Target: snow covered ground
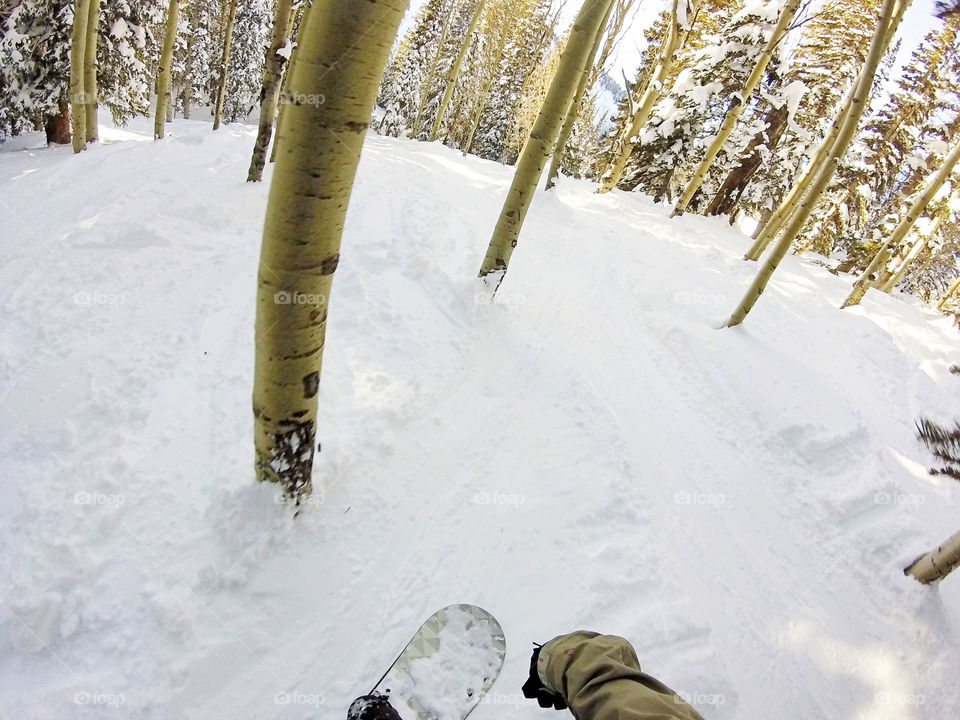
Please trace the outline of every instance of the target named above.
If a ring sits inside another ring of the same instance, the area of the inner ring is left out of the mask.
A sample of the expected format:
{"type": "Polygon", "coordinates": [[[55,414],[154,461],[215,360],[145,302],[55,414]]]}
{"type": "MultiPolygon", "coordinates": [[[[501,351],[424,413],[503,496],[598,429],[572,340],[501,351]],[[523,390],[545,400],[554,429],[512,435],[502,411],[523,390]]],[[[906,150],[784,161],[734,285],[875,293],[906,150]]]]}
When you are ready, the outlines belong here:
{"type": "Polygon", "coordinates": [[[718,330],[757,269],[740,258],[750,240],[717,218],[680,217],[636,194],[594,195],[590,183],[567,180],[535,199],[505,283],[491,304],[475,276],[513,170],[433,145],[370,136],[364,149],[334,288],[322,381],[315,497],[298,518],[253,478],[250,404],[256,264],[268,184],[244,183],[254,128],[177,121],[164,142],[150,143],[149,121],[123,131],[103,128],[105,142],[76,157],[69,149],[0,151],[0,522],[0,718],[342,718],[352,698],[370,688],[422,620],[440,606],[467,601],[488,608],[503,624],[509,649],[503,673],[475,720],[548,718],[548,713],[519,696],[532,643],[581,627],[625,636],[634,643],[645,669],[690,698],[707,718],[960,718],[960,577],[930,589],[902,576],[900,568],[959,529],[960,484],[927,476],[928,454],[913,436],[918,415],[947,421],[958,415],[960,338],[948,320],[910,299],[871,292],[860,308],[838,310],[852,280],[790,256],[743,327],[718,330]]]}

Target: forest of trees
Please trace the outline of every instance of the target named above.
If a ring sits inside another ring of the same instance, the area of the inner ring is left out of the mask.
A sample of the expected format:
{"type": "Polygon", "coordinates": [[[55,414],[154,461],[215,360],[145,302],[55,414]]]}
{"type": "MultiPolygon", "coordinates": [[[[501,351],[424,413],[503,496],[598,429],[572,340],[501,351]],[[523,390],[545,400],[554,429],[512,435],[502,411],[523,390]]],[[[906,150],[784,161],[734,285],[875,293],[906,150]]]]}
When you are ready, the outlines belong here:
{"type": "Polygon", "coordinates": [[[833,273],[851,273],[851,289],[843,307],[858,304],[868,290],[908,293],[960,319],[960,189],[955,171],[960,153],[960,16],[955,3],[943,3],[922,42],[902,53],[898,30],[911,0],[668,0],[650,27],[636,28],[637,0],[589,0],[572,9],[573,0],[425,0],[398,37],[407,1],[303,0],[0,0],[0,138],[42,130],[51,144],[71,144],[78,153],[97,139],[97,111],[102,106],[117,124],[153,112],[158,140],[170,120],[208,110],[214,125],[245,121],[258,126],[247,180],[260,181],[268,160],[275,160],[264,234],[258,298],[255,406],[258,478],[280,483],[292,497],[308,493],[327,306],[277,305],[274,294],[293,290],[327,298],[337,262],[344,216],[365,131],[443,145],[517,168],[478,274],[497,292],[546,169],[548,191],[559,174],[592,180],[601,194],[616,189],[646,193],[678,214],[722,215],[754,234],[744,243],[745,261],[757,261],[757,275],[725,326],[743,323],[787,253],[818,254],[833,273]],[[612,63],[620,44],[643,35],[648,43],[620,89],[612,63]],[[613,87],[617,104],[612,115],[602,110],[613,87]]]}

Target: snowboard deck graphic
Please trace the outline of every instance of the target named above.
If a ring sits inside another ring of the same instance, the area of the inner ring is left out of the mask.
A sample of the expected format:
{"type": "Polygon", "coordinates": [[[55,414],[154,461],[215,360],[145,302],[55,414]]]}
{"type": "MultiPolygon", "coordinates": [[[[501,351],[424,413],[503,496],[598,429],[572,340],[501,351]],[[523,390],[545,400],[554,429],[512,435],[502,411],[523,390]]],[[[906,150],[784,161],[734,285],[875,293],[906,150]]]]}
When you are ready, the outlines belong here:
{"type": "Polygon", "coordinates": [[[505,658],[505,639],[501,626],[491,614],[479,607],[467,604],[455,604],[439,610],[426,620],[371,692],[377,692],[389,697],[390,702],[404,720],[463,720],[473,711],[496,680],[505,658]]]}

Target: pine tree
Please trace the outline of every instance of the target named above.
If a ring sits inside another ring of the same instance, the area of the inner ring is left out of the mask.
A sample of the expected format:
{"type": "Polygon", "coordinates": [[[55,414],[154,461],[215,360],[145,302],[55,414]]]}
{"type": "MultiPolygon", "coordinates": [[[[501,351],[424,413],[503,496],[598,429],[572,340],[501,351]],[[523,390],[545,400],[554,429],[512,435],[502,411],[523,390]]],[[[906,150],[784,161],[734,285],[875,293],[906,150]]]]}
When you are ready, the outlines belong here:
{"type": "Polygon", "coordinates": [[[873,284],[875,275],[885,268],[895,248],[904,240],[916,221],[925,211],[928,205],[948,180],[954,168],[960,160],[960,142],[957,142],[941,163],[939,169],[927,182],[922,190],[918,194],[895,228],[877,250],[874,259],[855,284],[853,290],[844,302],[843,307],[858,304],[866,292],[873,284]]]}
{"type": "Polygon", "coordinates": [[[757,172],[765,162],[769,162],[770,156],[779,143],[791,118],[791,113],[805,88],[801,85],[791,85],[783,88],[779,76],[774,75],[767,86],[767,91],[756,107],[751,128],[753,134],[738,154],[730,153],[734,159],[705,211],[706,215],[729,215],[732,224],[739,210],[738,205],[744,193],[757,172]]]}
{"type": "Polygon", "coordinates": [[[929,471],[931,475],[946,475],[960,481],[960,423],[955,423],[953,428],[949,429],[926,418],[921,418],[917,423],[918,438],[943,465],[939,468],[931,468],[929,471]]]}
{"type": "Polygon", "coordinates": [[[102,0],[99,39],[97,50],[97,70],[99,99],[110,112],[115,123],[123,125],[136,115],[144,115],[149,112],[153,81],[153,69],[161,50],[162,32],[156,32],[162,25],[166,4],[161,0],[102,0]]]}
{"type": "MultiPolygon", "coordinates": [[[[69,58],[73,18],[73,3],[69,0],[20,0],[0,12],[0,137],[32,128],[38,116],[48,131],[48,141],[70,142],[69,123],[65,122],[69,108],[69,58]]],[[[125,0],[101,0],[97,38],[96,59],[97,98],[111,113],[119,125],[134,115],[148,111],[150,91],[148,64],[152,64],[159,53],[151,29],[163,16],[158,0],[142,0],[138,4],[125,0]]]]}
{"type": "Polygon", "coordinates": [[[550,48],[545,58],[533,67],[523,80],[516,103],[512,108],[507,132],[504,138],[504,145],[498,161],[505,164],[514,164],[518,159],[540,114],[558,67],[569,36],[565,35],[555,45],[550,48]]]}
{"type": "Polygon", "coordinates": [[[437,45],[430,68],[422,84],[423,89],[412,126],[412,135],[417,136],[420,130],[424,111],[430,96],[430,89],[434,87],[434,82],[441,69],[441,64],[445,61],[444,50],[448,47],[447,43],[448,35],[455,22],[458,6],[454,5],[443,19],[439,38],[436,44],[437,45]]]}
{"type": "MultiPolygon", "coordinates": [[[[861,68],[848,94],[841,105],[828,131],[812,153],[805,169],[784,197],[777,209],[763,219],[755,235],[756,240],[745,255],[746,259],[757,260],[771,240],[775,237],[791,222],[798,211],[802,210],[803,222],[797,224],[791,233],[795,239],[815,209],[824,202],[824,195],[834,177],[838,167],[842,167],[843,159],[850,142],[860,129],[849,124],[855,119],[859,124],[866,109],[870,106],[878,90],[878,83],[871,81],[870,86],[861,86],[864,76],[861,68]],[[822,187],[821,181],[828,184],[822,187]]],[[[880,77],[881,83],[886,79],[883,70],[895,48],[891,46],[894,32],[886,32],[882,48],[876,45],[877,36],[875,30],[870,47],[870,53],[882,52],[881,60],[875,65],[870,61],[871,78],[880,77]]],[[[901,9],[909,4],[910,0],[895,5],[893,16],[898,24],[902,14],[901,9]]],[[[886,6],[881,6],[881,13],[886,13],[886,6]]]]}
{"type": "MultiPolygon", "coordinates": [[[[626,188],[639,187],[658,199],[671,198],[693,179],[714,138],[722,131],[724,119],[735,106],[734,102],[757,67],[769,37],[774,31],[783,4],[779,0],[761,4],[750,4],[741,10],[737,4],[723,4],[715,9],[703,7],[697,18],[710,18],[711,25],[701,27],[697,36],[701,48],[698,52],[685,51],[685,68],[678,75],[671,92],[654,111],[643,136],[643,143],[631,159],[632,170],[625,176],[622,186],[626,188]]],[[[718,157],[705,167],[702,187],[692,188],[692,195],[683,201],[698,211],[706,206],[708,198],[717,192],[738,158],[762,127],[758,122],[763,111],[759,100],[750,97],[743,106],[744,121],[739,124],[731,122],[728,128],[733,136],[717,149],[718,157]]],[[[782,49],[781,42],[770,46],[770,57],[754,78],[756,82],[776,80],[782,49]]],[[[758,95],[767,95],[765,87],[758,95]]]]}
{"type": "MultiPolygon", "coordinates": [[[[448,30],[449,17],[463,6],[456,0],[429,0],[421,7],[413,27],[403,38],[385,74],[378,102],[385,112],[377,130],[384,134],[401,137],[409,135],[417,118],[422,99],[437,91],[431,87],[426,87],[428,76],[432,84],[438,80],[437,64],[449,55],[450,40],[448,30]]],[[[418,131],[425,123],[421,122],[418,131]]]]}
{"type": "MultiPolygon", "coordinates": [[[[704,153],[703,158],[677,200],[674,210],[674,215],[683,213],[694,196],[698,192],[727,140],[732,134],[743,111],[752,100],[753,94],[763,78],[768,65],[773,58],[786,34],[800,4],[800,0],[786,0],[782,5],[775,0],[763,9],[779,13],[776,23],[767,33],[761,22],[763,18],[757,16],[758,21],[755,26],[762,37],[768,38],[754,61],[754,65],[743,86],[733,97],[714,138],[704,153]]],[[[748,61],[757,46],[752,43],[744,43],[744,62],[748,61]]],[[[744,26],[739,26],[739,37],[743,37],[744,26]]]]}
{"type": "Polygon", "coordinates": [[[259,102],[266,52],[269,42],[273,16],[272,2],[268,0],[244,0],[238,7],[232,38],[224,101],[223,120],[228,123],[245,120],[259,102]]]}
{"type": "Polygon", "coordinates": [[[770,120],[771,135],[778,139],[763,145],[764,160],[741,187],[737,204],[745,213],[762,219],[758,231],[794,185],[808,158],[813,155],[841,106],[863,64],[874,29],[879,0],[827,0],[803,26],[803,33],[780,82],[781,104],[770,120]]]}
{"type": "MultiPolygon", "coordinates": [[[[897,186],[904,178],[905,165],[913,162],[925,135],[929,134],[928,124],[945,108],[944,96],[952,91],[958,68],[957,30],[960,22],[959,18],[944,24],[941,30],[929,33],[913,53],[896,84],[897,88],[867,122],[845,163],[839,169],[831,197],[824,200],[817,211],[819,222],[811,223],[806,233],[808,239],[804,244],[827,256],[839,247],[849,255],[856,251],[854,246],[866,243],[877,220],[877,209],[882,207],[889,211],[889,200],[904,192],[897,186]]],[[[919,182],[919,174],[912,182],[919,182]]]]}
{"type": "Polygon", "coordinates": [[[193,105],[215,105],[218,74],[217,68],[221,59],[222,47],[223,18],[220,4],[194,1],[185,6],[182,13],[184,30],[178,41],[175,56],[183,58],[183,62],[173,69],[173,84],[180,89],[177,99],[178,107],[183,113],[184,118],[190,119],[193,105]]]}
{"type": "Polygon", "coordinates": [[[482,157],[510,164],[516,160],[532,125],[529,109],[535,102],[538,108],[542,85],[533,81],[543,76],[545,65],[551,63],[551,45],[555,45],[556,14],[551,14],[551,2],[547,0],[501,0],[491,5],[491,12],[500,14],[498,25],[504,34],[489,44],[495,59],[490,63],[492,75],[481,90],[486,90],[477,104],[479,108],[469,124],[472,134],[465,131],[459,141],[473,153],[482,157]]]}
{"type": "MultiPolygon", "coordinates": [[[[636,105],[636,98],[642,98],[661,58],[661,50],[670,25],[671,11],[663,11],[651,25],[644,29],[643,33],[647,44],[642,51],[635,78],[632,82],[624,77],[626,92],[618,102],[616,112],[612,119],[612,125],[601,142],[599,152],[594,162],[595,175],[601,175],[614,159],[614,155],[619,149],[618,141],[626,135],[626,126],[632,119],[636,105]]],[[[661,94],[668,92],[675,77],[668,72],[666,81],[660,89],[661,94]]]]}
{"type": "Polygon", "coordinates": [[[73,20],[73,3],[69,0],[31,0],[19,3],[4,12],[3,37],[0,43],[0,113],[0,137],[30,129],[34,114],[40,114],[48,131],[48,141],[70,143],[69,122],[64,125],[69,108],[70,63],[69,59],[70,43],[73,20]]]}
{"type": "MultiPolygon", "coordinates": [[[[835,120],[833,128],[821,144],[820,152],[823,156],[822,167],[814,174],[808,188],[792,207],[786,201],[777,212],[790,219],[784,224],[782,234],[739,305],[725,324],[729,327],[740,324],[753,307],[765,288],[769,280],[804,225],[817,201],[832,179],[837,160],[845,153],[856,131],[863,113],[865,104],[871,92],[878,67],[892,40],[910,0],[884,0],[877,22],[867,59],[841,112],[835,120]]],[[[814,160],[811,164],[816,167],[818,162],[814,160]]]]}
{"type": "Polygon", "coordinates": [[[960,14],[960,0],[937,0],[936,4],[938,16],[945,19],[954,17],[960,14]]]}

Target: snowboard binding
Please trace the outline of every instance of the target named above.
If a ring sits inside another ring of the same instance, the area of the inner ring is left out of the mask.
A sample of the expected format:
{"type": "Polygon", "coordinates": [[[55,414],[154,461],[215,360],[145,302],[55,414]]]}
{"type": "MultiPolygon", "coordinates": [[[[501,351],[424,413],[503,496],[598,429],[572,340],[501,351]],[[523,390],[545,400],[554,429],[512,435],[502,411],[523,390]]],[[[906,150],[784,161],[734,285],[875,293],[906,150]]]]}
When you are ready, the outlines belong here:
{"type": "Polygon", "coordinates": [[[351,703],[347,716],[347,720],[401,720],[400,716],[390,703],[388,697],[377,692],[359,697],[351,703]]]}

